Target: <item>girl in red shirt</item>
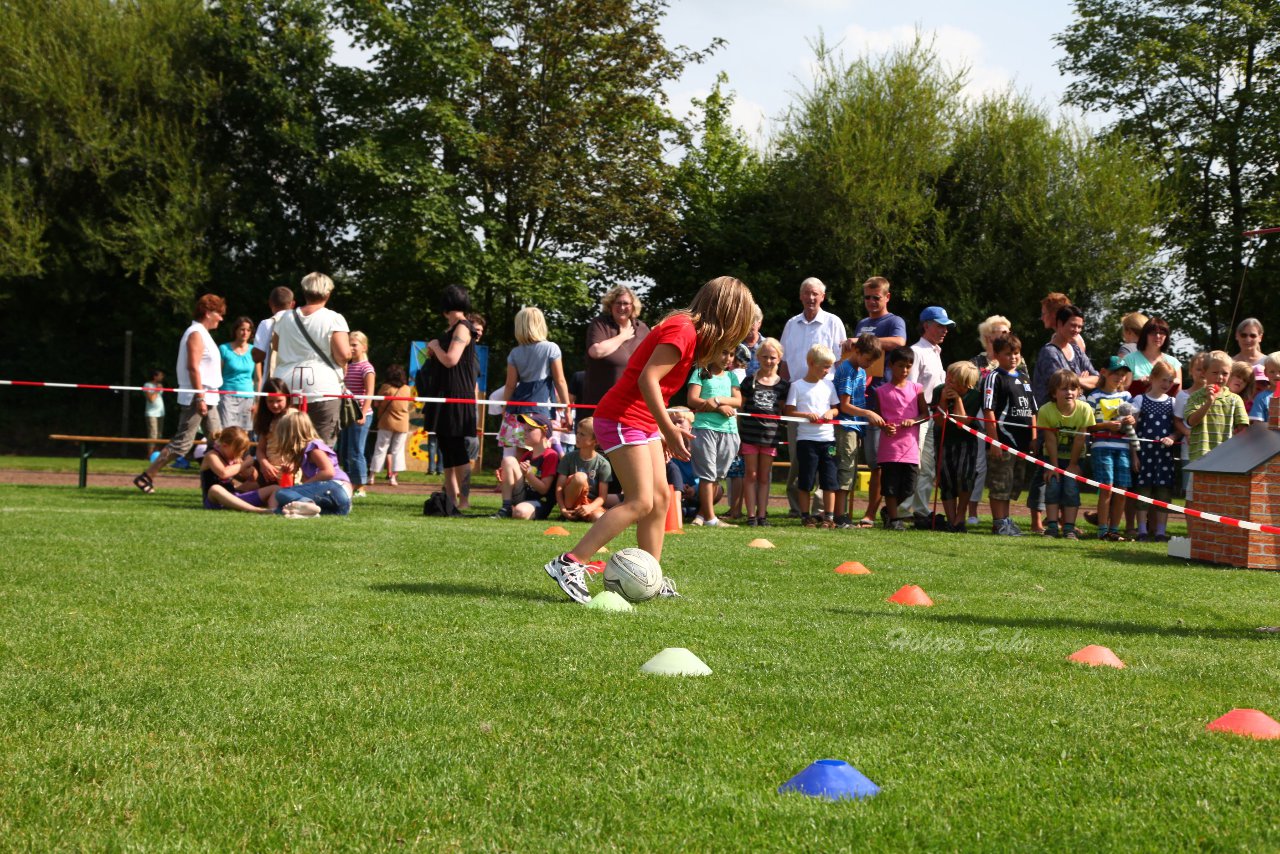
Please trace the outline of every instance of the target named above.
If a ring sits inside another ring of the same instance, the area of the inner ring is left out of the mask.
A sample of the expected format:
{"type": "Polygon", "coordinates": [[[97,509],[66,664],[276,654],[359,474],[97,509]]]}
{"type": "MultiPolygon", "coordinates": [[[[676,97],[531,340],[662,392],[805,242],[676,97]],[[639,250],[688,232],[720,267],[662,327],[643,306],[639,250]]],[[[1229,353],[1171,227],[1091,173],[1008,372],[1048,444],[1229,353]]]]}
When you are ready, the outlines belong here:
{"type": "MultiPolygon", "coordinates": [[[[621,378],[597,405],[594,417],[595,434],[620,483],[624,500],[600,517],[575,547],[544,565],[546,571],[572,600],[585,604],[590,601],[583,562],[633,524],[637,526],[637,544],[660,562],[670,490],[666,484],[663,441],[673,457],[689,460],[689,435],[678,430],[667,413],[668,400],[683,386],[693,367],[704,367],[726,350],[736,347],[750,331],[756,306],[748,287],[738,279],[726,276],[704,283],[687,309],[673,312],[654,328],[632,355],[621,378]]],[[[664,584],[664,593],[674,594],[674,588],[664,584]]]]}

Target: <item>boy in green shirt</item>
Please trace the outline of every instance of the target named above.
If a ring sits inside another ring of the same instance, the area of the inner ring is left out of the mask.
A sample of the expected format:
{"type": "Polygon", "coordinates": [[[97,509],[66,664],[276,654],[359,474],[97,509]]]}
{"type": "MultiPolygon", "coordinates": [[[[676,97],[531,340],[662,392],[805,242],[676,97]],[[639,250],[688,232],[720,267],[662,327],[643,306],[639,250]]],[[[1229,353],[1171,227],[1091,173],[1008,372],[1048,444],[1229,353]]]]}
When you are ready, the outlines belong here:
{"type": "MultiPolygon", "coordinates": [[[[1085,431],[1096,423],[1093,407],[1079,403],[1081,388],[1079,377],[1069,369],[1062,369],[1051,375],[1047,386],[1049,401],[1037,412],[1037,427],[1051,431],[1043,444],[1046,458],[1051,465],[1077,475],[1081,474],[1079,462],[1085,443],[1085,431]]],[[[1078,539],[1075,522],[1081,502],[1078,482],[1073,479],[1044,469],[1046,514],[1046,535],[1074,540],[1078,539]],[[1061,508],[1061,531],[1059,527],[1059,508],[1061,508]]]]}

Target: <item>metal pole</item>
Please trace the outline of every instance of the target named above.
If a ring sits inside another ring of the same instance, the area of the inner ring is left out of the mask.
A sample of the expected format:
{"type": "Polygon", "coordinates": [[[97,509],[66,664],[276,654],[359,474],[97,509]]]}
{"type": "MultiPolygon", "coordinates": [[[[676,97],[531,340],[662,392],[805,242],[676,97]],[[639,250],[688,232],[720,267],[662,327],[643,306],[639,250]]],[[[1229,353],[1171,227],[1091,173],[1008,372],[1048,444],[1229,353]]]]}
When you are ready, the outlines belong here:
{"type": "MultiPolygon", "coordinates": [[[[132,330],[125,330],[122,385],[129,385],[132,371],[131,363],[132,347],[132,330]]],[[[129,437],[129,425],[130,393],[126,391],[122,393],[122,405],[120,437],[129,437]]]]}

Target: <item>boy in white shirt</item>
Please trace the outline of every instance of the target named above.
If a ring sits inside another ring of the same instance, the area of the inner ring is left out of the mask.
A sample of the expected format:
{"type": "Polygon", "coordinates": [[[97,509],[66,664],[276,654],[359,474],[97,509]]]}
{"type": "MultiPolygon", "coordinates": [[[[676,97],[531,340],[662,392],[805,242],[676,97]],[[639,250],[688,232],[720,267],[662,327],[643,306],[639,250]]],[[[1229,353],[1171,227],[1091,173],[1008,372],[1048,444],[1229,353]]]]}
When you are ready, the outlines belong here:
{"type": "Polygon", "coordinates": [[[834,424],[817,422],[834,420],[838,413],[839,400],[834,383],[826,376],[836,360],[833,351],[824,345],[813,345],[806,355],[807,371],[803,379],[792,380],[783,415],[803,417],[810,423],[798,424],[794,458],[799,467],[798,482],[800,489],[798,496],[804,527],[835,529],[834,515],[837,483],[837,465],[834,424]],[[816,478],[823,492],[823,513],[820,519],[817,514],[810,515],[811,492],[816,478]]]}

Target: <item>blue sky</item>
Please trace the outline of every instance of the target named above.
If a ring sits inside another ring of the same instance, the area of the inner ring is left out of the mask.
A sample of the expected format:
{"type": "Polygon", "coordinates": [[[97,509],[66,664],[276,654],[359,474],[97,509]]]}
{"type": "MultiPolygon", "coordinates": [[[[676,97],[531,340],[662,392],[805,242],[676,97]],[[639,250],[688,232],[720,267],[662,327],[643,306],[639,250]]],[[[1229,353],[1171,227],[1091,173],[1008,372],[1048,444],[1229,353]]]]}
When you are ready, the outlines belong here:
{"type": "Polygon", "coordinates": [[[737,95],[733,118],[753,136],[784,110],[791,98],[810,79],[811,43],[821,32],[829,44],[840,44],[846,56],[880,52],[911,40],[916,29],[933,38],[936,52],[949,65],[970,68],[968,93],[972,96],[1013,86],[1059,113],[1058,103],[1067,84],[1054,65],[1063,55],[1051,39],[1071,23],[1074,9],[1068,0],[954,0],[948,3],[935,0],[733,0],[673,0],[663,29],[669,43],[703,48],[719,35],[729,43],[702,65],[689,68],[682,79],[668,88],[672,109],[680,115],[689,109],[689,98],[706,94],[720,70],[728,74],[730,87],[737,95]]]}

